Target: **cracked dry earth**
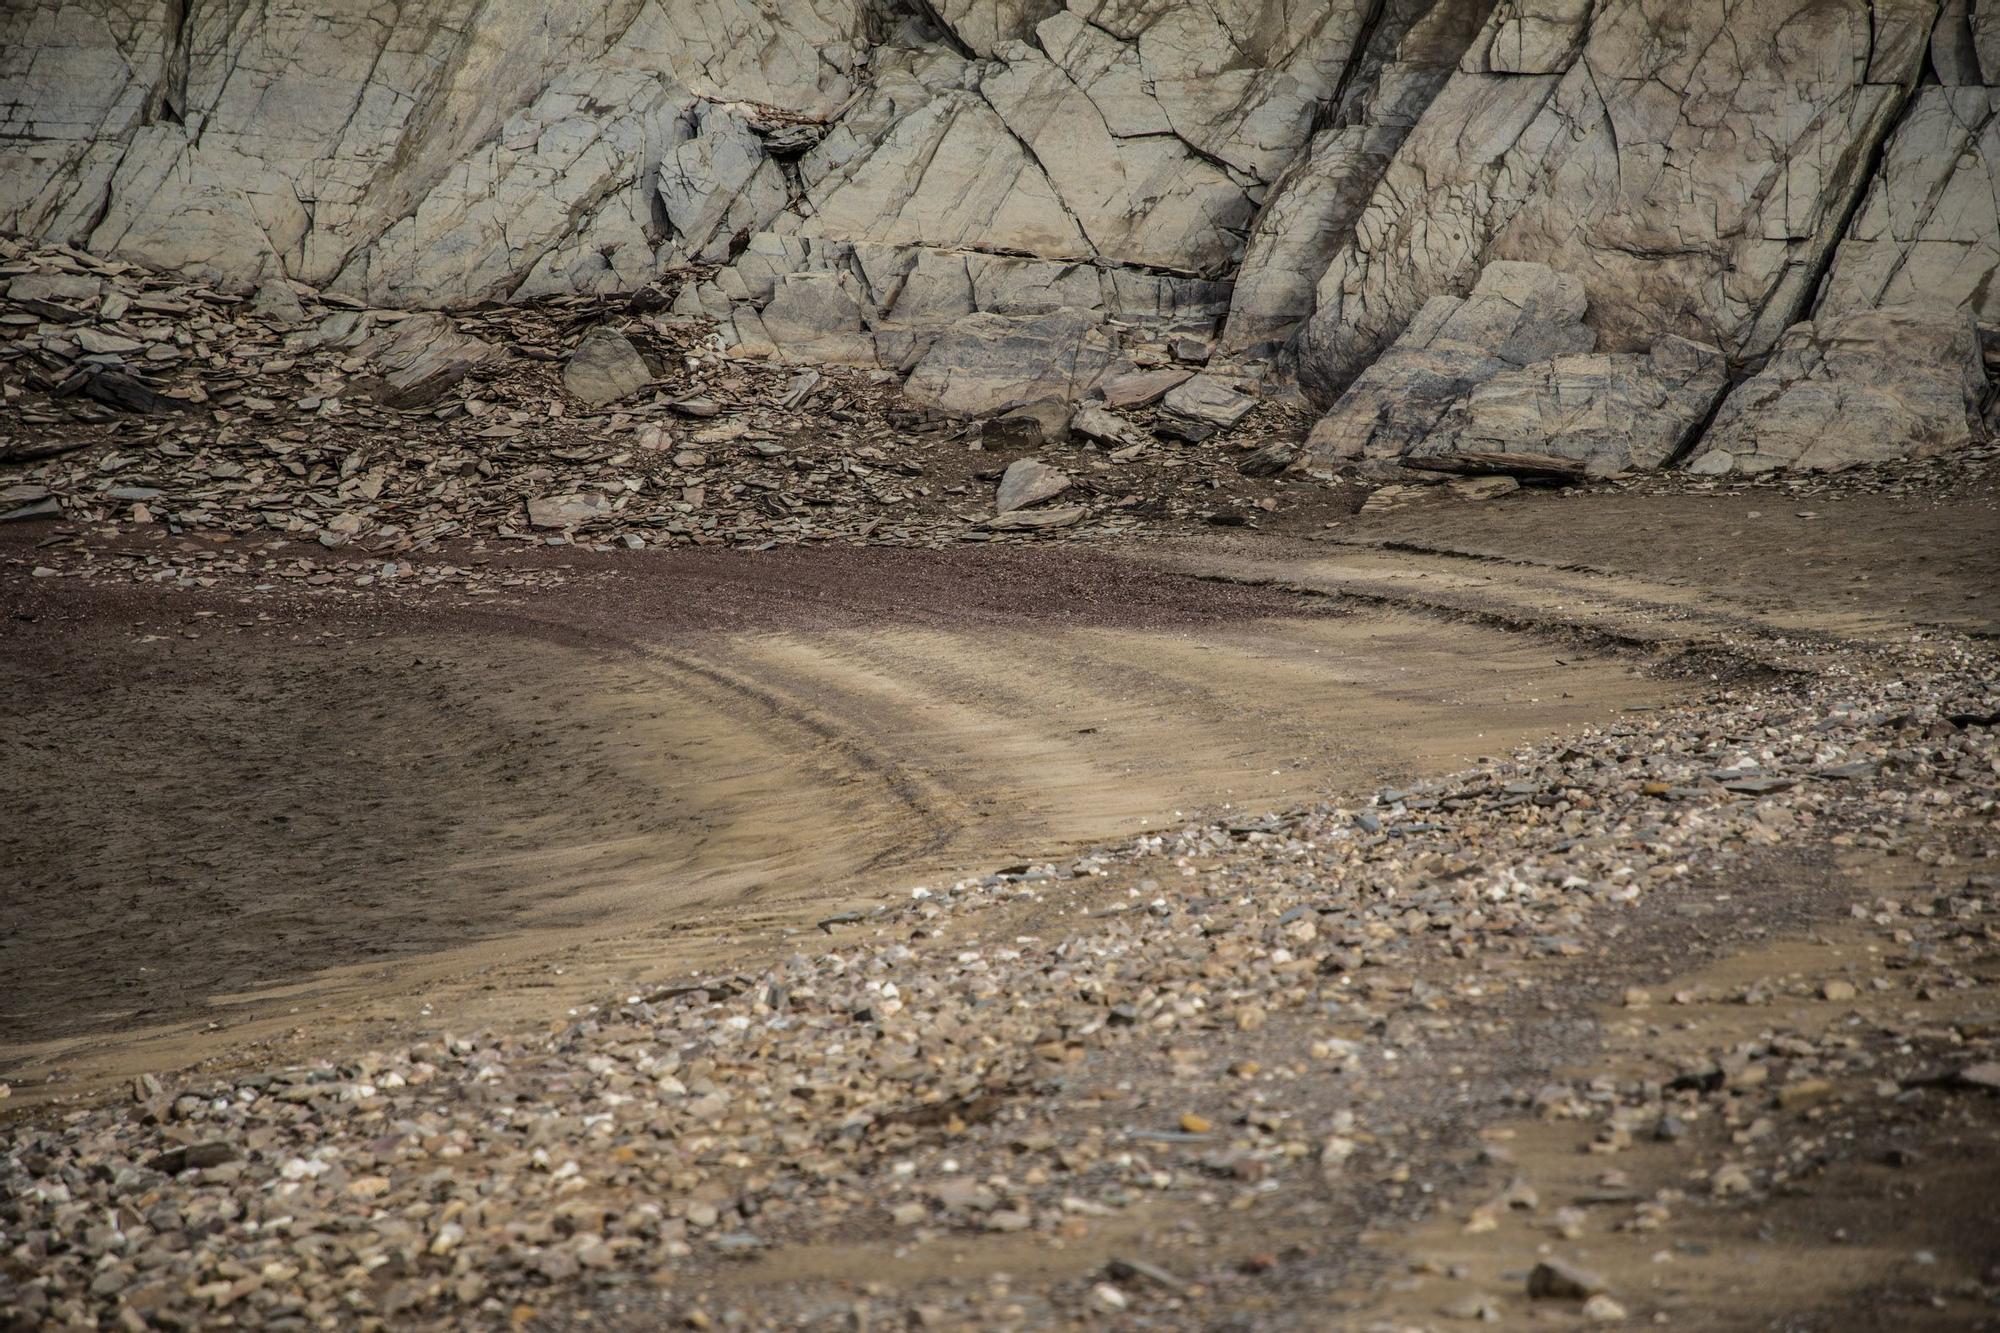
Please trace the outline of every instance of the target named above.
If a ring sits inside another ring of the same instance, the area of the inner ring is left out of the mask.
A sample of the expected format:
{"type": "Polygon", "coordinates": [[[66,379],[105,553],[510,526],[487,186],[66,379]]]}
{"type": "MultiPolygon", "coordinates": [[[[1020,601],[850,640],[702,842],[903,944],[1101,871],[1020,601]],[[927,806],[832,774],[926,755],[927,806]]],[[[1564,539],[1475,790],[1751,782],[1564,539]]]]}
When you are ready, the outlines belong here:
{"type": "Polygon", "coordinates": [[[1033,1328],[1419,1329],[1655,1325],[1693,1329],[1970,1329],[2000,1324],[2000,692],[1994,486],[1978,468],[1942,487],[1861,471],[1816,491],[1600,489],[1360,515],[1308,535],[1172,530],[1144,540],[947,549],[515,550],[411,557],[486,570],[481,587],[408,579],[395,593],[221,577],[202,587],[24,576],[39,537],[5,534],[5,825],[6,1123],[0,1127],[0,1316],[18,1327],[1033,1328]]]}

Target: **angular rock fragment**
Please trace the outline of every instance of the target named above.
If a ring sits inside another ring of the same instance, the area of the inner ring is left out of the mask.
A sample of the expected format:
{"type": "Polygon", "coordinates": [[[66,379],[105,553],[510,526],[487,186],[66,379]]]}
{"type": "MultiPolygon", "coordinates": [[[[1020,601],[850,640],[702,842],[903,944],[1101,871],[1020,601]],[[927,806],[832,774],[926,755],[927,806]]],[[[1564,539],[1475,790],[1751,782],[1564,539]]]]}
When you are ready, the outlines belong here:
{"type": "Polygon", "coordinates": [[[1141,431],[1122,418],[1104,408],[1093,405],[1085,405],[1077,410],[1070,422],[1070,429],[1075,433],[1113,450],[1146,444],[1146,438],[1141,431]]]}
{"type": "Polygon", "coordinates": [[[1044,399],[1020,406],[984,423],[981,430],[981,440],[988,448],[1005,449],[1033,448],[1046,443],[1061,444],[1069,439],[1071,419],[1067,404],[1059,399],[1044,399]]]}
{"type": "Polygon", "coordinates": [[[996,500],[996,513],[1003,515],[1037,504],[1060,494],[1071,486],[1073,480],[1065,473],[1036,459],[1023,458],[1009,465],[1001,478],[996,500]]]}
{"type": "Polygon", "coordinates": [[[308,317],[307,308],[290,282],[274,279],[259,285],[251,304],[252,310],[279,324],[292,324],[304,322],[308,317]]]}
{"type": "Polygon", "coordinates": [[[22,274],[9,280],[6,291],[9,300],[38,308],[53,306],[65,310],[86,308],[94,305],[102,294],[104,285],[102,279],[89,274],[52,272],[22,274]]]}
{"type": "Polygon", "coordinates": [[[1257,399],[1242,392],[1229,381],[1220,377],[1204,373],[1194,376],[1165,394],[1161,403],[1167,410],[1183,417],[1221,429],[1234,426],[1255,407],[1257,399]]]}
{"type": "Polygon", "coordinates": [[[1244,457],[1236,466],[1241,475],[1257,477],[1277,475],[1293,464],[1301,452],[1302,444],[1295,440],[1277,440],[1261,447],[1244,457]]]}
{"type": "Polygon", "coordinates": [[[1167,393],[1190,378],[1193,372],[1183,368],[1170,367],[1150,370],[1132,370],[1108,376],[1098,385],[1097,392],[1111,408],[1129,408],[1145,406],[1158,401],[1167,393]]]}
{"type": "Polygon", "coordinates": [[[1690,470],[1703,475],[1762,472],[1780,468],[1827,472],[1865,463],[1933,455],[1968,445],[1984,434],[1978,411],[1987,386],[1975,325],[1963,312],[1895,308],[1858,312],[1793,326],[1760,372],[1729,395],[1688,461],[1690,470]]]}
{"type": "Polygon", "coordinates": [[[1562,1260],[1546,1260],[1536,1264],[1528,1276],[1527,1291],[1532,1298],[1583,1300],[1608,1291],[1608,1282],[1600,1273],[1562,1260]]]}
{"type": "Polygon", "coordinates": [[[567,530],[609,513],[613,503],[601,493],[585,492],[529,498],[526,503],[527,517],[531,526],[544,529],[567,530]]]}
{"type": "Polygon", "coordinates": [[[383,372],[384,383],[378,396],[386,405],[405,409],[433,403],[477,366],[505,356],[504,349],[458,331],[446,316],[429,312],[415,314],[384,327],[357,348],[357,354],[374,362],[383,372]]]}
{"type": "Polygon", "coordinates": [[[991,530],[1040,530],[1074,526],[1085,517],[1087,511],[1082,505],[1057,509],[1021,510],[997,515],[982,521],[978,526],[991,530]]]}
{"type": "Polygon", "coordinates": [[[590,406],[601,406],[628,398],[649,383],[652,376],[639,352],[624,335],[606,327],[597,327],[586,334],[572,353],[563,371],[563,383],[568,392],[590,406]]]}

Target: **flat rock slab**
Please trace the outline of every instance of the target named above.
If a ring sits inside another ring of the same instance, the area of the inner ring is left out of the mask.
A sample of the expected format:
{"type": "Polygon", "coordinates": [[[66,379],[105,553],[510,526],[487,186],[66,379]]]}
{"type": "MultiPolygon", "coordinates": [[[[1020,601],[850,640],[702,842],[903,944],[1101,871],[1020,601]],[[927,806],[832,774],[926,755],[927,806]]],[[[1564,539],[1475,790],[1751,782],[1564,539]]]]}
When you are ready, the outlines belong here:
{"type": "Polygon", "coordinates": [[[1167,393],[1191,378],[1193,372],[1182,368],[1163,368],[1148,370],[1131,371],[1108,377],[1097,388],[1107,406],[1113,408],[1130,408],[1146,406],[1158,401],[1167,393]]]}
{"type": "Polygon", "coordinates": [[[1087,404],[1078,410],[1069,423],[1072,432],[1111,448],[1118,449],[1144,445],[1148,438],[1129,422],[1104,408],[1087,404]]]}
{"type": "Polygon", "coordinates": [[[1016,511],[997,515],[982,522],[979,526],[987,529],[1005,531],[1061,528],[1075,525],[1085,517],[1087,511],[1082,505],[1056,509],[1016,511]]]}
{"type": "Polygon", "coordinates": [[[1165,394],[1162,403],[1165,408],[1182,416],[1223,429],[1233,426],[1244,418],[1256,405],[1257,399],[1240,391],[1225,379],[1202,373],[1192,377],[1165,394]]]}
{"type": "Polygon", "coordinates": [[[1000,481],[996,506],[998,515],[1005,515],[1054,497],[1071,487],[1072,478],[1061,470],[1033,458],[1024,458],[1014,462],[1007,467],[1000,481]]]}
{"type": "Polygon", "coordinates": [[[610,512],[613,504],[606,496],[596,493],[574,493],[530,498],[526,505],[529,523],[536,528],[559,530],[569,529],[610,512]]]}

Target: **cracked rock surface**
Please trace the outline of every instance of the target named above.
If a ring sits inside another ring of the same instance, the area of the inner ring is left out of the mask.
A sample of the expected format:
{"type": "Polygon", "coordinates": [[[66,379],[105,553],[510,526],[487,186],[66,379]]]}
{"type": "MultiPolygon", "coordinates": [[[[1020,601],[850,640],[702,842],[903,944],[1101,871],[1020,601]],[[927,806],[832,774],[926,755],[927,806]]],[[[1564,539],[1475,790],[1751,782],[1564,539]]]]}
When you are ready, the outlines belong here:
{"type": "MultiPolygon", "coordinates": [[[[1891,310],[1999,321],[2000,2],[1988,0],[1707,0],[1665,11],[1631,0],[1347,0],[1314,6],[1230,0],[1195,7],[1142,0],[723,0],[623,0],[551,11],[440,0],[341,14],[269,5],[23,1],[0,16],[0,230],[144,265],[234,293],[302,286],[378,308],[428,309],[670,289],[676,316],[709,321],[732,358],[913,373],[912,399],[947,415],[1007,410],[1075,371],[1031,363],[1052,318],[1205,343],[1219,360],[1334,409],[1304,457],[1366,459],[1471,447],[1428,438],[1449,413],[1451,435],[1613,470],[1673,465],[1706,418],[1713,375],[1750,380],[1797,325],[1891,310]],[[1579,292],[1582,341],[1529,358],[1458,336],[1454,366],[1411,367],[1447,301],[1466,300],[1496,264],[1539,264],[1579,292]],[[988,342],[982,388],[939,367],[965,354],[967,328],[988,342]],[[1692,379],[1678,368],[1694,345],[1717,353],[1692,379]],[[1409,399],[1376,421],[1367,404],[1386,389],[1409,399]],[[1607,360],[1533,366],[1587,352],[1607,360]]],[[[1826,455],[1900,455],[1935,446],[1929,434],[1865,441],[1826,455]]]]}

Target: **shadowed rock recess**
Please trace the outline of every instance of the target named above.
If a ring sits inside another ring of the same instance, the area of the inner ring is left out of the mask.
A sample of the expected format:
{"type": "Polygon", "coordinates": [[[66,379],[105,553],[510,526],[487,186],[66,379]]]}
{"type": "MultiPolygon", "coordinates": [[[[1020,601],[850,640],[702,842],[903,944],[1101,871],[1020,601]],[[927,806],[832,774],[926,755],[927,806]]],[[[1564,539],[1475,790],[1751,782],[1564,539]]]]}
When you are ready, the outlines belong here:
{"type": "MultiPolygon", "coordinates": [[[[1703,0],[1668,6],[1625,0],[1223,0],[1198,6],[1138,0],[621,0],[554,7],[433,0],[368,10],[192,0],[23,0],[0,19],[0,230],[153,267],[311,313],[300,301],[433,308],[660,288],[653,318],[703,322],[731,355],[900,372],[917,405],[945,415],[990,416],[1043,399],[1106,401],[1099,384],[1176,359],[1210,368],[1190,395],[1303,393],[1328,415],[1291,465],[1397,474],[1404,455],[1558,458],[1596,476],[1694,461],[1707,471],[1834,468],[1987,438],[2000,261],[2000,11],[1993,0],[1703,0]]],[[[1180,437],[1198,440],[1234,424],[1197,411],[1180,437]]]]}

